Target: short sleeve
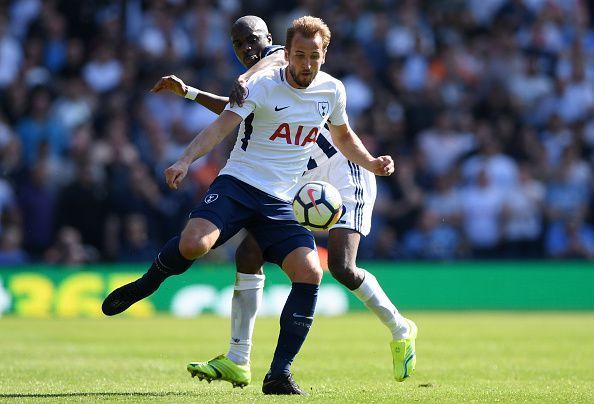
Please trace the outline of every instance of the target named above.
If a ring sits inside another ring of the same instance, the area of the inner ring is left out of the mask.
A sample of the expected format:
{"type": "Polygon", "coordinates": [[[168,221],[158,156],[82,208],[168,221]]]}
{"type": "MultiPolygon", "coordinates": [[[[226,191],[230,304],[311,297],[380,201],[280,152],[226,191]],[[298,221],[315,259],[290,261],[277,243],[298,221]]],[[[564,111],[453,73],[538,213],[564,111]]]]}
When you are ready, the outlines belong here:
{"type": "Polygon", "coordinates": [[[334,107],[328,119],[331,124],[337,126],[349,123],[348,122],[348,117],[346,111],[346,91],[344,86],[341,81],[337,81],[336,97],[336,102],[334,107]]]}
{"type": "Polygon", "coordinates": [[[242,106],[238,106],[236,103],[233,107],[228,103],[225,108],[225,109],[233,112],[239,115],[243,120],[254,111],[262,102],[265,98],[266,91],[262,88],[264,87],[260,81],[260,76],[253,76],[248,82],[246,87],[248,92],[247,97],[246,97],[242,106]]]}

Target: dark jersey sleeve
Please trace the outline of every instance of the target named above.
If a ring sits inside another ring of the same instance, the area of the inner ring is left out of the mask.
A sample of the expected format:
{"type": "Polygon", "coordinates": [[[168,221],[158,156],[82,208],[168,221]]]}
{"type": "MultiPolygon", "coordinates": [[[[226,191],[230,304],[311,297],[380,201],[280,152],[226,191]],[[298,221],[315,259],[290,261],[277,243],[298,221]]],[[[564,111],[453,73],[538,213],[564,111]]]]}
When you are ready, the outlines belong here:
{"type": "Polygon", "coordinates": [[[284,50],[284,46],[278,45],[269,45],[263,49],[260,56],[261,56],[261,59],[270,55],[278,51],[284,50]]]}

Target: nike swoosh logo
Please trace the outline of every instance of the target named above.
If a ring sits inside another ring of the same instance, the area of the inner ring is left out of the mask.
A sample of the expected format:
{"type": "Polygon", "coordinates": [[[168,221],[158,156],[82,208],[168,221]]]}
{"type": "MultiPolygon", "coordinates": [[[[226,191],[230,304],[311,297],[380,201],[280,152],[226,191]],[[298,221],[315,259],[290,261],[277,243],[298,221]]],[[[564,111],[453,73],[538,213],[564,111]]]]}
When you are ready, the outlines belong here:
{"type": "Polygon", "coordinates": [[[315,201],[314,195],[315,190],[310,188],[307,192],[310,199],[312,203],[314,208],[315,208],[319,215],[320,212],[315,201]]]}
{"type": "Polygon", "coordinates": [[[315,319],[314,318],[313,316],[309,317],[308,316],[300,315],[296,313],[293,313],[293,317],[298,318],[303,318],[311,320],[315,319]]]}
{"type": "Polygon", "coordinates": [[[289,106],[282,107],[280,108],[277,106],[276,105],[274,110],[278,112],[279,111],[283,110],[287,108],[289,108],[289,106]]]}

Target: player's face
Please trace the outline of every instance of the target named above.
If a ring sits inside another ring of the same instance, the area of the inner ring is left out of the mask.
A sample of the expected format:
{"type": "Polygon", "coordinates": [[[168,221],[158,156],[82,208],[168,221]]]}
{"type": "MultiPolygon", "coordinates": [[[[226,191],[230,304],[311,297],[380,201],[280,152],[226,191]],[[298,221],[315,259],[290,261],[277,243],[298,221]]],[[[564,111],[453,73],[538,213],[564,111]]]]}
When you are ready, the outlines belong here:
{"type": "Polygon", "coordinates": [[[325,51],[323,47],[323,42],[321,37],[318,33],[312,38],[306,38],[297,31],[292,40],[290,49],[285,49],[285,55],[288,62],[288,67],[289,75],[288,80],[294,87],[305,88],[309,86],[316,76],[325,60],[325,51]]]}
{"type": "Polygon", "coordinates": [[[238,59],[246,68],[250,68],[260,60],[260,55],[264,48],[272,43],[272,38],[268,33],[257,27],[253,27],[246,25],[241,25],[233,29],[231,33],[232,42],[235,54],[238,59]]]}

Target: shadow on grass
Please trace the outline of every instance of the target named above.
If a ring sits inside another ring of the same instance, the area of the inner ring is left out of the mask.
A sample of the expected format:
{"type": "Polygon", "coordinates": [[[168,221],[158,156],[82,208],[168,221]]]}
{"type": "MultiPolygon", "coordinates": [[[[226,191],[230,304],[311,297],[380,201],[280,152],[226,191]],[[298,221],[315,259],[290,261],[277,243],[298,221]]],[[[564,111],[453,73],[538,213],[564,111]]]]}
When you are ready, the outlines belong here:
{"type": "Polygon", "coordinates": [[[120,396],[141,397],[156,397],[179,396],[184,396],[188,394],[188,392],[72,392],[68,393],[0,393],[0,399],[5,398],[48,398],[71,397],[103,397],[101,396],[110,397],[120,396]]]}

